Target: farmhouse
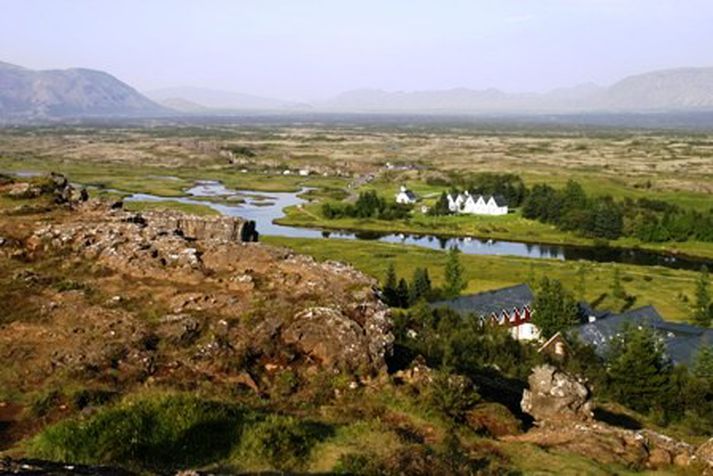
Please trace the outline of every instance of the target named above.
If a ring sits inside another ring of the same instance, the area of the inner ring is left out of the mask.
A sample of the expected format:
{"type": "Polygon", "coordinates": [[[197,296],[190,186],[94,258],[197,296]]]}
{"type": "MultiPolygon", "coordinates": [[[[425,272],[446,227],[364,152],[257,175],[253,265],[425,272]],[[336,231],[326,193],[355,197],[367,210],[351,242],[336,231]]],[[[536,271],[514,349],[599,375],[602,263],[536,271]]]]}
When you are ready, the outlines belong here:
{"type": "Polygon", "coordinates": [[[396,194],[395,199],[396,202],[402,204],[412,204],[416,203],[417,199],[416,195],[411,191],[404,186],[401,186],[399,193],[396,194]]]}
{"type": "Polygon", "coordinates": [[[487,215],[496,216],[508,214],[508,206],[506,201],[501,195],[480,195],[482,194],[473,195],[466,191],[464,193],[454,194],[448,194],[447,198],[450,212],[462,214],[487,215]]]}
{"type": "Polygon", "coordinates": [[[447,307],[464,316],[469,316],[473,315],[485,321],[500,325],[508,326],[513,337],[518,340],[533,340],[539,338],[539,330],[531,322],[532,311],[531,307],[534,297],[531,290],[527,284],[519,284],[519,285],[463,296],[446,301],[433,302],[432,307],[447,307]]]}

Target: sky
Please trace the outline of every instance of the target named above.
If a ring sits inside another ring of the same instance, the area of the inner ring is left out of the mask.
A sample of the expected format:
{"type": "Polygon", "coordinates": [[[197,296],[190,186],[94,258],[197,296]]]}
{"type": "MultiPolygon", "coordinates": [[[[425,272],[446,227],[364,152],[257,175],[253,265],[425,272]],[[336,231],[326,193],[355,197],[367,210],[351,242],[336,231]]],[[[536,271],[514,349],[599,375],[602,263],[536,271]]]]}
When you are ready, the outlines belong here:
{"type": "Polygon", "coordinates": [[[0,60],[35,69],[83,67],[107,71],[142,91],[179,86],[204,87],[300,101],[321,100],[347,90],[366,88],[408,91],[462,87],[475,89],[496,88],[509,92],[542,91],[585,83],[610,84],[628,75],[658,69],[687,66],[713,66],[713,0],[239,0],[0,0],[0,60]]]}

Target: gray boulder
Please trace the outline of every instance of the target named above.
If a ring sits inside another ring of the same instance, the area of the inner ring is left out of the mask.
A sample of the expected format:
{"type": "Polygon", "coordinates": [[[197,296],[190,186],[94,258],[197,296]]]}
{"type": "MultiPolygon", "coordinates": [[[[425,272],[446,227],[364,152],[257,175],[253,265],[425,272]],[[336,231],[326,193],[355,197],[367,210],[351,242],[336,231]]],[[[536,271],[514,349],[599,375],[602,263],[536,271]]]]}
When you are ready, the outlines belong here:
{"type": "Polygon", "coordinates": [[[521,406],[522,410],[534,417],[537,422],[542,422],[564,420],[590,420],[593,416],[593,409],[589,390],[586,385],[574,377],[550,365],[542,365],[534,368],[528,380],[529,390],[524,390],[521,406]]]}

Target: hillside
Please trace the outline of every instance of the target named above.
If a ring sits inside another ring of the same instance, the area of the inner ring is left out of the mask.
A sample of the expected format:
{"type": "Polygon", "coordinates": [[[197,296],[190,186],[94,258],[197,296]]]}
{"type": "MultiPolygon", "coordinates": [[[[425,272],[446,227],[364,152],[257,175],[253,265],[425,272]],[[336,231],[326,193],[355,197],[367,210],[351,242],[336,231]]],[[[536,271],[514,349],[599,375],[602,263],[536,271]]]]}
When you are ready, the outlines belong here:
{"type": "Polygon", "coordinates": [[[627,77],[608,88],[600,103],[600,107],[624,110],[684,110],[713,109],[713,68],[683,68],[679,69],[663,70],[627,77]]]}
{"type": "Polygon", "coordinates": [[[76,68],[61,70],[46,70],[36,71],[5,63],[0,63],[0,118],[26,118],[30,119],[80,117],[142,117],[167,115],[170,111],[150,100],[131,87],[107,73],[95,70],[76,68]]]}

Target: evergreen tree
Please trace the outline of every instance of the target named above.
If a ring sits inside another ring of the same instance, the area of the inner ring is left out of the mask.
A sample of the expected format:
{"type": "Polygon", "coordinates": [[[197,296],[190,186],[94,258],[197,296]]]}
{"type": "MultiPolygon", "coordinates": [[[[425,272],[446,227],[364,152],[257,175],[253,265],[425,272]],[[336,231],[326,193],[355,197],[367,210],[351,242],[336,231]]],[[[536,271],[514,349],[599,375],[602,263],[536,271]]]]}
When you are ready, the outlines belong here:
{"type": "Polygon", "coordinates": [[[565,291],[560,281],[556,280],[551,280],[546,277],[542,279],[533,304],[533,314],[532,321],[534,325],[538,327],[543,338],[547,339],[558,332],[566,330],[577,323],[578,317],[578,311],[576,303],[570,294],[565,291]]]}
{"type": "Polygon", "coordinates": [[[447,215],[451,213],[447,196],[446,192],[442,192],[438,200],[435,204],[429,211],[428,214],[436,216],[447,215]]]}
{"type": "Polygon", "coordinates": [[[710,379],[713,382],[713,346],[708,345],[699,349],[695,356],[692,366],[692,374],[697,377],[710,379]]]}
{"type": "Polygon", "coordinates": [[[713,318],[713,306],[711,302],[710,283],[707,267],[704,265],[702,268],[698,278],[696,286],[695,301],[693,319],[699,325],[705,327],[709,327],[713,318]]]}
{"type": "Polygon", "coordinates": [[[637,411],[644,412],[664,406],[671,395],[672,375],[672,367],[665,355],[663,344],[652,328],[647,326],[625,326],[619,336],[612,341],[610,352],[608,373],[609,391],[616,400],[637,411]]]}
{"type": "Polygon", "coordinates": [[[423,268],[416,268],[414,272],[412,283],[410,287],[410,303],[414,304],[421,299],[428,299],[432,291],[432,284],[427,269],[423,268]]]}
{"type": "Polygon", "coordinates": [[[537,284],[536,280],[535,267],[532,261],[531,260],[528,270],[526,281],[527,284],[534,288],[537,284]]]}
{"type": "Polygon", "coordinates": [[[683,392],[684,398],[684,404],[687,415],[686,421],[689,428],[698,434],[710,434],[713,430],[713,346],[704,346],[696,353],[691,369],[691,375],[687,382],[683,392]]]}
{"type": "Polygon", "coordinates": [[[385,280],[383,287],[383,294],[386,304],[393,307],[398,306],[397,285],[397,276],[395,270],[394,264],[390,262],[387,272],[385,280]]]}
{"type": "Polygon", "coordinates": [[[459,259],[460,252],[455,246],[449,249],[445,266],[445,278],[444,295],[448,298],[454,298],[460,295],[461,291],[467,287],[467,281],[464,276],[464,269],[459,259]]]}
{"type": "Polygon", "coordinates": [[[627,299],[627,294],[623,287],[621,283],[620,271],[617,266],[614,270],[612,283],[611,286],[611,292],[613,297],[617,299],[627,299]]]}
{"type": "Polygon", "coordinates": [[[583,263],[577,268],[577,273],[575,285],[575,298],[581,300],[585,300],[586,288],[586,279],[587,269],[583,263]]]}
{"type": "Polygon", "coordinates": [[[407,308],[409,305],[409,287],[405,278],[401,278],[398,283],[396,290],[396,298],[397,306],[404,308],[407,308]]]}
{"type": "Polygon", "coordinates": [[[602,197],[594,200],[591,206],[591,219],[589,224],[583,231],[590,236],[609,239],[616,239],[621,236],[623,228],[623,214],[618,204],[614,202],[611,197],[602,197]]]}

